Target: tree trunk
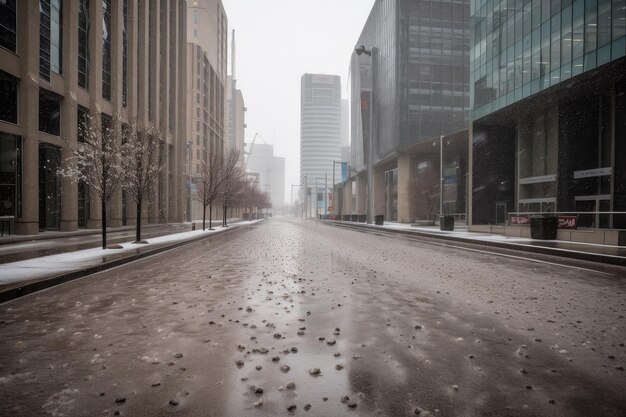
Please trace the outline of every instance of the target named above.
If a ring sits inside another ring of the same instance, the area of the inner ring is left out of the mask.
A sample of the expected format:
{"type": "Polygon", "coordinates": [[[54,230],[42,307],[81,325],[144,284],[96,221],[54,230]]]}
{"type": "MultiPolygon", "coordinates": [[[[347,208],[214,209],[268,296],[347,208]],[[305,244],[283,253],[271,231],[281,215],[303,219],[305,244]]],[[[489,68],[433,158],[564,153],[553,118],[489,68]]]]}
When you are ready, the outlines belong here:
{"type": "Polygon", "coordinates": [[[137,203],[136,212],[137,219],[136,222],[136,242],[142,241],[141,240],[141,216],[142,204],[142,200],[143,199],[139,198],[137,203]]]}
{"type": "Polygon", "coordinates": [[[205,224],[206,222],[206,205],[203,205],[203,231],[206,230],[205,224]]]}
{"type": "Polygon", "coordinates": [[[212,227],[212,204],[209,204],[209,230],[213,230],[212,227]]]}
{"type": "Polygon", "coordinates": [[[102,227],[102,249],[106,249],[107,245],[106,223],[106,201],[104,197],[101,198],[102,221],[101,223],[102,227]]]}

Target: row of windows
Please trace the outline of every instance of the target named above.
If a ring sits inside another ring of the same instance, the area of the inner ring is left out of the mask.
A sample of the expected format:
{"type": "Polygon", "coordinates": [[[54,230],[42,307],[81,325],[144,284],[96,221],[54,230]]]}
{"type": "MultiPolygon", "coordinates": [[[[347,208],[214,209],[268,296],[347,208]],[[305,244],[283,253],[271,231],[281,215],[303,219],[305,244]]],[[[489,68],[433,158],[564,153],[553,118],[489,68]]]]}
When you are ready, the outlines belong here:
{"type": "MultiPolygon", "coordinates": [[[[39,0],[40,20],[40,59],[39,72],[42,79],[49,81],[52,72],[62,75],[63,37],[63,0],[39,0]]],[[[89,53],[90,31],[90,0],[78,0],[78,86],[89,89],[89,78],[90,58],[89,53]]],[[[103,16],[103,34],[102,95],[106,100],[111,100],[111,71],[112,67],[111,50],[111,0],[102,0],[103,16]]],[[[0,46],[16,53],[17,13],[17,4],[15,0],[1,0],[0,5],[0,46]]],[[[122,57],[122,102],[125,107],[127,103],[128,81],[128,0],[123,0],[123,35],[122,44],[123,48],[122,57]]]]}

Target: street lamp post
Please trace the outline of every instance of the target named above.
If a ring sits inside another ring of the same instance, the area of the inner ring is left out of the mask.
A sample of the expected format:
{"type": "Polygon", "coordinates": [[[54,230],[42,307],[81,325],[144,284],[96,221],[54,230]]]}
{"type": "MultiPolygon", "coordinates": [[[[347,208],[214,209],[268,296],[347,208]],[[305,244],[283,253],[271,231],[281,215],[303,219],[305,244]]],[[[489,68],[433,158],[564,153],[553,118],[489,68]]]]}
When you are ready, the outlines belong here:
{"type": "Polygon", "coordinates": [[[187,144],[187,161],[188,159],[187,166],[187,220],[191,222],[192,221],[191,204],[191,161],[192,141],[188,139],[187,144]]]}
{"type": "Polygon", "coordinates": [[[373,198],[372,194],[373,186],[373,134],[374,136],[373,129],[374,125],[373,121],[374,115],[374,95],[376,66],[375,68],[376,61],[377,47],[372,47],[368,51],[364,45],[360,44],[355,46],[355,51],[358,56],[364,53],[370,57],[370,63],[371,69],[370,73],[371,77],[371,89],[369,107],[370,112],[369,125],[369,148],[367,166],[367,195],[366,216],[368,224],[372,224],[372,210],[373,198]]]}

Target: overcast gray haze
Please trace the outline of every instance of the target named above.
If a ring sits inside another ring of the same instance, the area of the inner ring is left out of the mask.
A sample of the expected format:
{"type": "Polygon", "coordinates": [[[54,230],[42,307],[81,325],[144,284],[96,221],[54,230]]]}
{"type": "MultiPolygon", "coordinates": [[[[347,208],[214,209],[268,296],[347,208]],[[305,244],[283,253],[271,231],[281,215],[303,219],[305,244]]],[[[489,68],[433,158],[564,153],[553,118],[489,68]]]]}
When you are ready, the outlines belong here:
{"type": "Polygon", "coordinates": [[[229,30],[236,30],[236,76],[238,88],[242,90],[247,109],[246,120],[246,142],[250,142],[256,133],[260,134],[268,144],[274,142],[275,154],[286,158],[286,202],[289,202],[290,184],[298,183],[299,170],[300,114],[300,78],[305,73],[337,74],[341,76],[343,95],[347,99],[346,87],[349,71],[349,58],[375,0],[222,0],[228,16],[229,30]]]}

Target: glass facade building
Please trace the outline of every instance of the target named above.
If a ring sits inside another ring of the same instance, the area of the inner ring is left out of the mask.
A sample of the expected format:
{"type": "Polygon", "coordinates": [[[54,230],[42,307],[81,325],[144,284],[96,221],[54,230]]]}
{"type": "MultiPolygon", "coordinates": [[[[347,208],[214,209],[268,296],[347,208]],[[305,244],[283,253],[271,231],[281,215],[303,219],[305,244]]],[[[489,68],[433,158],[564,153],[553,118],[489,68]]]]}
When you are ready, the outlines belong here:
{"type": "Polygon", "coordinates": [[[367,102],[371,88],[372,61],[374,65],[374,116],[375,144],[374,157],[375,163],[398,151],[420,142],[465,129],[469,119],[469,53],[470,47],[469,0],[384,0],[376,2],[357,43],[377,48],[373,60],[365,55],[353,55],[351,64],[352,84],[352,138],[354,162],[357,168],[363,167],[366,150],[363,145],[363,137],[367,138],[368,115],[361,111],[361,102],[367,102]]]}
{"type": "Polygon", "coordinates": [[[473,118],[477,119],[585,72],[622,57],[626,54],[626,4],[623,0],[472,0],[472,49],[471,53],[473,113],[473,118]]]}
{"type": "Polygon", "coordinates": [[[472,119],[471,151],[473,155],[472,176],[472,223],[477,224],[510,224],[512,216],[518,219],[538,214],[559,213],[577,217],[578,227],[622,229],[626,226],[626,166],[626,80],[626,2],[622,0],[559,0],[545,1],[473,0],[471,5],[472,21],[471,81],[472,119]]]}

